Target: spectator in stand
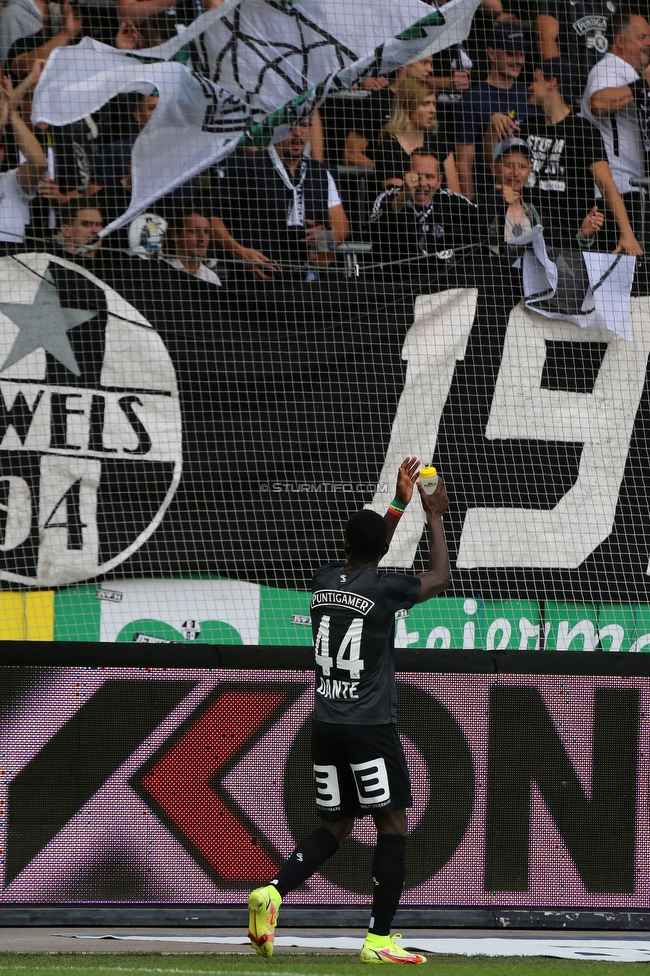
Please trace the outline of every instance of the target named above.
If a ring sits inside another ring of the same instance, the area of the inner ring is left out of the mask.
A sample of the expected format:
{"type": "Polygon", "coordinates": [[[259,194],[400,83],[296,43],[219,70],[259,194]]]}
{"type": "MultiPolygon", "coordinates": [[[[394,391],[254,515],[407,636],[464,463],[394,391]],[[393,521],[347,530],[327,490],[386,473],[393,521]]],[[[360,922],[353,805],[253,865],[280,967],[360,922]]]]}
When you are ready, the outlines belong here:
{"type": "Polygon", "coordinates": [[[351,127],[346,136],[342,161],[344,165],[374,168],[374,162],[365,151],[378,137],[384,125],[390,122],[393,95],[398,82],[408,78],[415,79],[425,83],[433,91],[433,72],[431,58],[425,58],[399,68],[390,82],[382,87],[374,90],[355,107],[354,113],[349,123],[351,127]]]}
{"type": "Polygon", "coordinates": [[[457,114],[456,149],[456,165],[462,194],[474,200],[476,186],[482,192],[489,183],[489,176],[483,163],[482,156],[484,133],[491,120],[501,141],[515,134],[519,123],[538,112],[528,102],[529,97],[526,84],[519,80],[525,61],[523,31],[506,24],[496,24],[486,48],[490,69],[485,80],[470,91],[465,93],[457,114]]]}
{"type": "Polygon", "coordinates": [[[437,136],[438,124],[436,118],[436,97],[425,83],[412,78],[405,78],[396,83],[394,92],[390,121],[383,128],[376,142],[367,154],[374,160],[376,179],[384,188],[390,184],[401,184],[403,173],[408,167],[408,158],[414,150],[426,151],[441,160],[446,188],[455,193],[460,191],[452,147],[443,136],[437,136]]]}
{"type": "Polygon", "coordinates": [[[179,271],[183,271],[201,280],[217,286],[222,284],[217,274],[203,263],[208,251],[211,239],[211,227],[209,218],[198,212],[192,212],[173,218],[166,239],[171,240],[175,257],[165,256],[164,260],[179,271]]]}
{"type": "Polygon", "coordinates": [[[332,176],[323,164],[304,155],[310,132],[311,118],[304,118],[289,134],[287,138],[259,153],[232,156],[218,168],[224,173],[223,179],[213,172],[211,223],[215,241],[234,258],[240,261],[261,280],[271,279],[278,263],[302,265],[307,261],[311,268],[326,267],[335,259],[335,247],[349,236],[349,223],[332,176]]]}
{"type": "MultiPolygon", "coordinates": [[[[504,140],[494,148],[492,168],[494,180],[493,191],[487,194],[483,207],[489,224],[489,239],[492,246],[501,253],[506,253],[503,244],[525,233],[540,223],[544,228],[544,238],[549,247],[557,246],[572,249],[585,249],[591,246],[597,233],[603,227],[604,217],[596,205],[584,214],[579,222],[571,225],[566,233],[555,225],[553,212],[548,209],[545,223],[533,203],[526,199],[526,186],[533,173],[530,148],[523,139],[516,137],[504,140]]],[[[567,217],[559,211],[558,219],[562,224],[567,222],[567,217]]]]}
{"type": "Polygon", "coordinates": [[[54,49],[75,43],[80,39],[82,28],[82,19],[78,9],[71,4],[68,0],[64,0],[62,27],[58,32],[50,36],[49,8],[46,4],[41,29],[29,35],[23,35],[15,39],[7,53],[6,60],[12,75],[18,82],[28,76],[37,61],[46,60],[54,49]]]}
{"type": "Polygon", "coordinates": [[[147,95],[141,94],[138,98],[135,109],[132,116],[135,123],[134,130],[132,134],[110,144],[99,154],[95,157],[93,167],[93,182],[99,185],[110,186],[115,184],[129,172],[134,141],[151,118],[159,100],[157,95],[147,95]]]}
{"type": "Polygon", "coordinates": [[[470,91],[472,80],[471,72],[474,66],[464,44],[459,42],[433,56],[432,60],[433,70],[432,85],[437,94],[437,119],[442,126],[455,143],[456,119],[456,110],[463,97],[463,92],[470,91]]]}
{"type": "Polygon", "coordinates": [[[88,201],[81,198],[61,207],[59,211],[59,219],[62,239],[63,243],[62,252],[65,257],[92,270],[96,263],[98,252],[102,242],[97,236],[104,226],[103,216],[100,210],[94,206],[92,200],[88,201]]]}
{"type": "MultiPolygon", "coordinates": [[[[134,50],[147,49],[159,46],[177,35],[176,20],[165,12],[151,15],[142,20],[135,21],[129,18],[121,21],[113,45],[119,50],[134,50]]],[[[189,45],[186,45],[170,59],[185,64],[189,58],[189,45]]]]}
{"type": "Polygon", "coordinates": [[[481,208],[486,216],[489,228],[488,235],[491,249],[494,253],[508,257],[510,261],[520,256],[519,252],[510,254],[505,246],[508,241],[525,233],[542,222],[535,208],[523,199],[524,188],[532,170],[529,146],[521,139],[514,137],[503,141],[495,147],[491,169],[493,180],[480,201],[481,208]]]}
{"type": "MultiPolygon", "coordinates": [[[[37,193],[40,179],[46,172],[46,160],[41,146],[36,137],[17,112],[13,103],[11,83],[7,77],[0,82],[0,134],[10,125],[16,145],[24,160],[19,166],[0,174],[0,250],[6,254],[18,250],[24,241],[25,228],[30,219],[29,202],[37,193]]],[[[0,163],[4,158],[5,150],[3,147],[0,151],[0,163]]]]}
{"type": "MultiPolygon", "coordinates": [[[[408,168],[402,175],[401,185],[389,187],[380,194],[374,204],[371,216],[371,229],[375,251],[382,262],[398,262],[410,257],[414,259],[431,258],[435,264],[441,261],[449,261],[458,247],[481,243],[481,227],[477,207],[465,198],[446,189],[441,191],[441,166],[436,156],[423,150],[415,150],[408,160],[408,168]]],[[[422,261],[414,260],[412,264],[396,265],[394,269],[398,276],[411,276],[422,274],[422,261]]]]}
{"type": "Polygon", "coordinates": [[[547,62],[546,70],[553,73],[573,107],[579,109],[582,95],[590,70],[608,50],[607,36],[612,15],[617,6],[609,0],[573,0],[569,3],[564,0],[543,0],[534,23],[535,43],[542,61],[547,62]]]}
{"type": "MultiPolygon", "coordinates": [[[[616,249],[634,255],[642,254],[641,248],[635,237],[622,199],[612,178],[603,141],[598,129],[585,119],[576,116],[554,73],[555,63],[547,60],[534,70],[534,80],[529,86],[530,102],[542,110],[543,116],[527,120],[521,124],[518,134],[527,144],[530,151],[532,170],[526,185],[526,198],[535,207],[546,230],[546,242],[554,246],[576,248],[577,244],[576,234],[585,216],[594,206],[594,181],[601,192],[605,206],[618,226],[618,241],[616,249]]],[[[491,123],[486,138],[486,157],[491,159],[499,140],[491,123]]],[[[600,234],[597,243],[600,248],[607,249],[606,236],[600,234]]],[[[593,238],[583,246],[591,246],[593,238]]]]}
{"type": "Polygon", "coordinates": [[[646,175],[646,161],[640,121],[647,133],[647,86],[650,82],[650,30],[645,17],[627,13],[612,16],[610,28],[610,46],[608,52],[590,71],[582,102],[582,115],[598,127],[602,135],[612,176],[625,205],[636,237],[647,252],[650,227],[645,221],[645,242],[642,238],[644,197],[637,188],[630,185],[630,177],[642,177],[646,175]]]}
{"type": "MultiPolygon", "coordinates": [[[[130,20],[136,24],[156,14],[164,14],[170,7],[169,0],[117,0],[117,10],[120,21],[130,20]]],[[[196,7],[206,11],[221,6],[224,0],[207,0],[196,7]]],[[[199,14],[198,8],[194,16],[199,14]]]]}
{"type": "Polygon", "coordinates": [[[10,0],[0,11],[0,59],[4,65],[7,65],[7,56],[14,43],[21,38],[33,35],[42,30],[45,19],[49,17],[49,8],[45,0],[10,0]]]}

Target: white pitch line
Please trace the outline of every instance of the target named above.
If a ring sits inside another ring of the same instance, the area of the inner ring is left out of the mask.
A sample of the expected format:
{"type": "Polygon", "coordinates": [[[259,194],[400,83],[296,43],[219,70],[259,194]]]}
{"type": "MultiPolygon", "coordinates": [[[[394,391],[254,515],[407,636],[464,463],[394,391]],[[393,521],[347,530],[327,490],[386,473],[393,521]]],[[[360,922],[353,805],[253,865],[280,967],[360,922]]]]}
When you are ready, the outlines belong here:
{"type": "MultiPolygon", "coordinates": [[[[182,974],[182,976],[233,976],[233,970],[211,969],[207,971],[196,969],[187,970],[175,968],[165,968],[105,966],[95,966],[91,964],[87,967],[94,972],[98,971],[134,973],[182,974]]],[[[14,971],[18,969],[27,969],[38,972],[64,971],[69,972],[74,971],[74,964],[70,966],[27,966],[23,965],[9,966],[0,966],[0,971],[14,971]]],[[[287,971],[269,969],[267,963],[263,969],[271,976],[312,976],[312,974],[299,972],[295,970],[287,971]]],[[[236,976],[260,976],[260,969],[252,971],[237,970],[236,976]]],[[[84,954],[83,963],[90,963],[88,956],[84,954]]],[[[340,976],[340,974],[322,974],[322,976],[340,976]]]]}

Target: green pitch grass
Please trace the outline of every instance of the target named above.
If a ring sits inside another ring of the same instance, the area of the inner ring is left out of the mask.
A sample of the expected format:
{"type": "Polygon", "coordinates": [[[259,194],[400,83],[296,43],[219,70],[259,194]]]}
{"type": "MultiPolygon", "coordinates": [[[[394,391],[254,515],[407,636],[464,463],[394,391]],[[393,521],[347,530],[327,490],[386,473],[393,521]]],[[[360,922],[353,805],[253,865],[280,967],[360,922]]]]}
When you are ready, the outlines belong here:
{"type": "MultiPolygon", "coordinates": [[[[361,964],[355,955],[284,954],[279,950],[270,962],[250,954],[134,954],[20,954],[0,953],[0,975],[15,973],[19,976],[94,976],[107,976],[112,973],[120,976],[251,976],[365,976],[380,971],[389,972],[402,971],[396,966],[372,966],[361,964]]],[[[647,963],[620,963],[560,960],[537,957],[513,957],[504,959],[488,957],[462,957],[436,954],[429,956],[428,963],[416,970],[424,975],[435,967],[435,976],[611,976],[633,976],[648,971],[647,963]]]]}

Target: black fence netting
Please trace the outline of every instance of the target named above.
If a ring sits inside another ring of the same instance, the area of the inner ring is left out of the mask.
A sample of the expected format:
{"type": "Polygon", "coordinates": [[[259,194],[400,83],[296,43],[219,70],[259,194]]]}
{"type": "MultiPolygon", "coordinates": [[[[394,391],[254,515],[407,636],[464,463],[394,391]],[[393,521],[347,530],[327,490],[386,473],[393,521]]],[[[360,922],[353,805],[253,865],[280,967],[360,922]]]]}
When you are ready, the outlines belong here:
{"type": "MultiPolygon", "coordinates": [[[[341,556],[342,526],[363,506],[385,513],[402,458],[413,455],[442,472],[451,501],[444,523],[452,562],[452,583],[429,620],[412,633],[402,620],[402,644],[642,650],[650,645],[646,366],[650,341],[646,218],[650,33],[644,13],[614,3],[519,0],[383,0],[370,4],[197,0],[90,0],[80,3],[10,0],[0,11],[2,163],[0,210],[0,567],[9,624],[4,636],[127,640],[141,632],[162,638],[303,644],[309,638],[306,593],[314,567],[341,556]]],[[[428,555],[423,512],[413,503],[401,521],[384,565],[421,570],[428,555]]]]}

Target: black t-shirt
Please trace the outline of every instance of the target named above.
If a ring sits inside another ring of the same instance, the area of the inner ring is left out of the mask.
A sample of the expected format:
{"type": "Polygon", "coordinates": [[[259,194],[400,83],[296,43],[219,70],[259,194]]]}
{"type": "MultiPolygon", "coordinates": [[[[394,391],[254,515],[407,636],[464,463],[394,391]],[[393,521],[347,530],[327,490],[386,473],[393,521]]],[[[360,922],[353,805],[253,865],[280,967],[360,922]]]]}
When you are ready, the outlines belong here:
{"type": "MultiPolygon", "coordinates": [[[[410,169],[410,154],[406,152],[395,137],[385,136],[370,147],[365,153],[375,162],[375,176],[378,183],[382,184],[387,180],[393,178],[402,178],[404,173],[410,169]]],[[[425,133],[424,145],[419,152],[429,152],[437,157],[441,174],[445,159],[454,151],[454,147],[446,138],[444,132],[437,133],[425,133]]]]}
{"type": "Polygon", "coordinates": [[[618,10],[620,4],[609,0],[547,0],[540,4],[539,13],[552,16],[558,21],[559,27],[557,42],[560,52],[561,63],[559,70],[563,91],[566,97],[570,96],[575,105],[579,105],[589,72],[608,50],[607,29],[613,13],[618,10]]]}
{"type": "Polygon", "coordinates": [[[353,120],[353,130],[366,139],[370,145],[378,139],[381,129],[390,121],[393,93],[388,86],[372,93],[366,93],[366,97],[356,103],[353,120]]]}
{"type": "Polygon", "coordinates": [[[311,614],[316,666],[316,686],[314,719],[331,724],[374,725],[396,723],[397,709],[393,654],[394,648],[395,614],[398,610],[411,608],[419,596],[422,582],[416,575],[396,574],[364,569],[350,575],[344,562],[324,566],[316,572],[312,584],[311,614]]]}
{"type": "Polygon", "coordinates": [[[328,97],[319,108],[323,130],[323,134],[325,149],[325,161],[330,165],[334,166],[342,163],[342,157],[348,133],[354,131],[360,106],[366,100],[368,93],[364,90],[343,90],[328,97]]]}
{"type": "Polygon", "coordinates": [[[379,195],[374,204],[371,216],[371,230],[373,241],[373,260],[375,253],[383,261],[397,261],[411,256],[415,258],[428,255],[443,260],[453,257],[453,250],[467,244],[479,243],[482,238],[482,227],[481,218],[476,206],[464,197],[446,190],[438,191],[426,208],[417,208],[408,202],[399,213],[395,213],[390,206],[391,202],[401,191],[399,187],[391,187],[379,195]]]}
{"type": "Polygon", "coordinates": [[[594,180],[589,168],[595,162],[608,159],[600,132],[586,120],[571,114],[557,125],[549,125],[541,120],[529,120],[521,124],[519,136],[530,145],[533,171],[527,183],[523,198],[535,207],[544,226],[547,243],[562,246],[578,247],[575,236],[584,218],[594,205],[594,180]]]}

